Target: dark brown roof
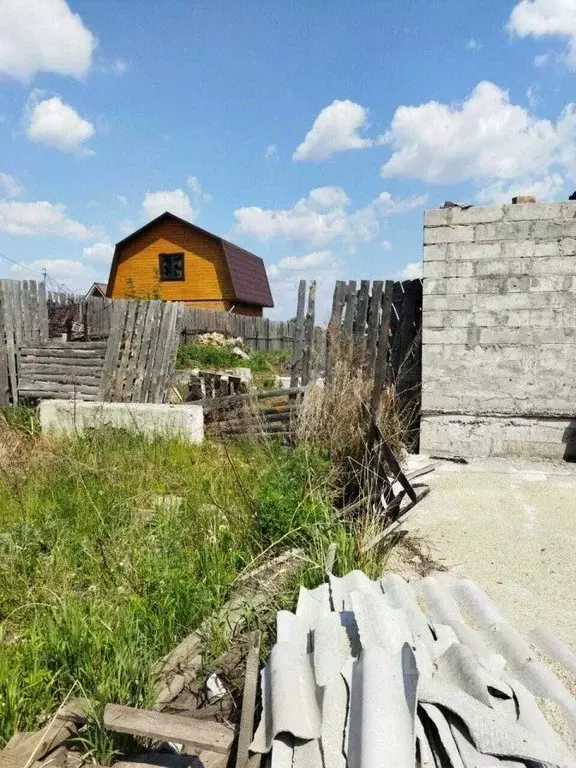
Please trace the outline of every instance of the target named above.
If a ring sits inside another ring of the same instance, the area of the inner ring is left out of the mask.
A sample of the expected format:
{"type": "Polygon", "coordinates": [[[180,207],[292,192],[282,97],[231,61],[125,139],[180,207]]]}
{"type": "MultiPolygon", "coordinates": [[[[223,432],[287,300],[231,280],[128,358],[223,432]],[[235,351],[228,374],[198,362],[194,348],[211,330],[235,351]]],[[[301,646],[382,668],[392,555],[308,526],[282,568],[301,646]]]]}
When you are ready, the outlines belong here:
{"type": "Polygon", "coordinates": [[[107,284],[100,282],[94,282],[88,291],[86,297],[92,296],[95,288],[101,293],[104,298],[107,292],[107,284]]]}
{"type": "Polygon", "coordinates": [[[224,239],[185,220],[169,212],[165,212],[160,215],[116,244],[108,285],[112,286],[117,264],[117,260],[120,249],[137,236],[147,231],[163,220],[172,219],[205,235],[220,242],[222,246],[225,260],[230,276],[235,300],[240,303],[249,304],[265,307],[270,307],[274,306],[264,262],[261,258],[224,239]]]}

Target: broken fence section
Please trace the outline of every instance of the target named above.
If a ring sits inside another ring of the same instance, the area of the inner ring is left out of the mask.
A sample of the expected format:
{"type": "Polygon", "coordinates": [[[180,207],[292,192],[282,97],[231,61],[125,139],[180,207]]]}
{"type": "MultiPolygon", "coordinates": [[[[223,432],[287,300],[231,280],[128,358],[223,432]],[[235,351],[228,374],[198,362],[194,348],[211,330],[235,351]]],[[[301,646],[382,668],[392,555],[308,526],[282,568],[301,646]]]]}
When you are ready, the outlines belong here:
{"type": "Polygon", "coordinates": [[[139,402],[162,403],[173,375],[180,333],[180,320],[179,305],[175,302],[119,300],[115,302],[110,334],[108,338],[102,381],[101,399],[114,402],[139,402]]]}

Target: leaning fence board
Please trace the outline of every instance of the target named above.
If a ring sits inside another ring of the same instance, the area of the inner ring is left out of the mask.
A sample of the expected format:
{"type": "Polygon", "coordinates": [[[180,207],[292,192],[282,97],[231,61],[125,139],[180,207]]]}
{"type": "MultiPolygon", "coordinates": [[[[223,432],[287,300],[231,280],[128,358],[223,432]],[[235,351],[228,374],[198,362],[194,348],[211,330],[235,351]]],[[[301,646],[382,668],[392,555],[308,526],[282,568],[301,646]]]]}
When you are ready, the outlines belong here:
{"type": "Polygon", "coordinates": [[[371,399],[371,411],[375,420],[377,420],[381,400],[382,392],[386,378],[387,372],[387,362],[389,343],[389,336],[390,316],[394,284],[390,281],[386,281],[383,293],[382,306],[382,315],[378,340],[378,347],[375,364],[375,369],[371,399]]]}
{"type": "Polygon", "coordinates": [[[135,402],[141,402],[146,365],[146,361],[150,352],[151,336],[158,312],[161,305],[157,299],[147,303],[146,312],[146,316],[142,333],[142,341],[140,347],[133,393],[133,398],[135,402]]]}
{"type": "Polygon", "coordinates": [[[12,281],[6,280],[2,280],[0,283],[2,295],[2,319],[4,326],[6,341],[7,359],[12,400],[14,404],[18,404],[18,386],[16,361],[17,353],[17,347],[14,328],[15,314],[13,302],[13,292],[11,288],[12,281]]]}
{"type": "Polygon", "coordinates": [[[308,297],[308,304],[304,327],[304,348],[302,358],[302,364],[301,381],[302,385],[306,385],[310,381],[311,375],[311,368],[314,340],[315,303],[316,291],[316,280],[310,282],[308,297]]]}
{"type": "Polygon", "coordinates": [[[122,733],[126,733],[151,739],[191,745],[198,748],[226,754],[231,749],[235,735],[233,730],[219,723],[150,711],[112,704],[107,704],[104,711],[103,723],[106,729],[122,733]]]}
{"type": "Polygon", "coordinates": [[[104,363],[101,387],[101,396],[104,401],[111,401],[116,383],[115,377],[124,333],[128,300],[119,300],[114,303],[113,315],[110,334],[108,339],[104,363]]]}

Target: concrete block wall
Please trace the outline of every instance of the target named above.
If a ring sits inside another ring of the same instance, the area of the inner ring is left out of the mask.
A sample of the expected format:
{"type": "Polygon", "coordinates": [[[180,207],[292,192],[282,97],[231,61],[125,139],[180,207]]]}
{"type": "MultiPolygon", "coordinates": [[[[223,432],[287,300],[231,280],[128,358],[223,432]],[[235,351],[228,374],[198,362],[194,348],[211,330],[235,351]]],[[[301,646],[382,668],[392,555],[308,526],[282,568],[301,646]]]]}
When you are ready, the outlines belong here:
{"type": "Polygon", "coordinates": [[[540,203],[432,210],[425,213],[424,242],[423,349],[421,451],[441,455],[483,456],[516,454],[576,459],[576,202],[562,203],[540,203]]]}

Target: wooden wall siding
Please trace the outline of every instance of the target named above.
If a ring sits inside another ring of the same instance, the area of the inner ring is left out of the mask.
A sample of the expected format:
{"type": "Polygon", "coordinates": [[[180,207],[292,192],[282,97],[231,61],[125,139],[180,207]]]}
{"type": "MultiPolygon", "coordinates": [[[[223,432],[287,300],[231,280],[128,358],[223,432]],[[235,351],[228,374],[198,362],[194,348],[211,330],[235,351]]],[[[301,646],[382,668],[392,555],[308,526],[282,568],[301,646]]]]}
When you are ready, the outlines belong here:
{"type": "Polygon", "coordinates": [[[28,344],[19,348],[18,394],[20,399],[51,399],[55,398],[87,400],[97,400],[99,395],[106,347],[106,341],[92,342],[66,342],[48,341],[28,344]]]}
{"type": "Polygon", "coordinates": [[[146,295],[152,295],[159,289],[161,299],[173,301],[209,301],[234,300],[234,295],[230,278],[220,242],[199,232],[193,230],[176,221],[161,221],[158,225],[136,237],[120,249],[117,268],[109,286],[109,296],[115,299],[125,298],[130,289],[146,295]],[[165,252],[185,252],[185,281],[158,281],[159,254],[165,252]]]}
{"type": "Polygon", "coordinates": [[[114,302],[110,333],[107,346],[100,395],[103,400],[117,402],[139,402],[162,403],[173,375],[180,334],[180,305],[175,302],[121,300],[114,302]]]}

